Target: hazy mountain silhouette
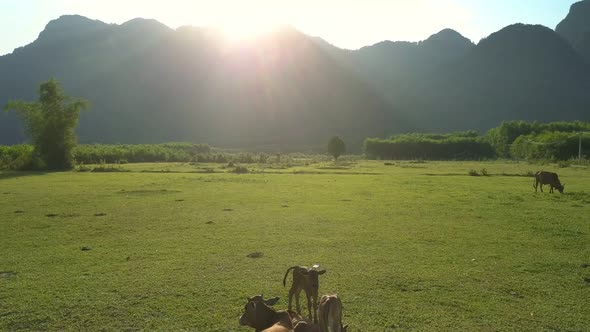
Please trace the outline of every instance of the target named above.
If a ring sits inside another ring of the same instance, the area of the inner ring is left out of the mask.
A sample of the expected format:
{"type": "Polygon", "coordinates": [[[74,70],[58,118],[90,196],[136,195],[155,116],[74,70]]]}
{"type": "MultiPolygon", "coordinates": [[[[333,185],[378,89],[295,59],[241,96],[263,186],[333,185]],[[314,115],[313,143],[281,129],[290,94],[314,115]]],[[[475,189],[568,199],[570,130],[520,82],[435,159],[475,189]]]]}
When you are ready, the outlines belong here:
{"type": "MultiPolygon", "coordinates": [[[[69,95],[83,97],[91,101],[92,111],[82,114],[79,135],[82,142],[153,142],[187,140],[228,146],[324,144],[331,135],[340,134],[357,143],[367,136],[382,135],[401,128],[403,121],[370,85],[366,84],[353,73],[335,62],[308,37],[289,27],[284,27],[260,37],[254,43],[228,44],[214,29],[182,28],[175,31],[153,20],[136,19],[121,25],[110,25],[77,16],[65,16],[49,23],[35,42],[0,58],[0,103],[12,99],[34,99],[39,82],[50,77],[60,79],[69,95]]],[[[4,115],[0,123],[1,143],[22,141],[21,129],[16,129],[14,115],[4,115]]]]}
{"type": "MultiPolygon", "coordinates": [[[[192,141],[232,147],[325,145],[328,138],[336,134],[343,135],[352,146],[366,137],[416,130],[439,131],[474,129],[484,130],[496,126],[503,120],[590,120],[590,71],[579,44],[573,36],[583,32],[589,20],[578,19],[580,9],[589,4],[588,0],[575,6],[558,28],[559,33],[545,27],[517,24],[509,26],[491,35],[476,45],[453,30],[445,29],[423,41],[415,43],[386,41],[354,51],[340,49],[319,38],[307,36],[290,27],[282,27],[259,37],[252,42],[230,43],[216,29],[185,27],[173,30],[154,20],[136,19],[120,25],[107,24],[78,16],[64,16],[49,23],[36,41],[0,58],[0,101],[2,105],[10,99],[35,99],[39,83],[53,76],[60,80],[69,94],[89,99],[92,110],[82,114],[79,132],[81,142],[146,143],[168,141],[192,141]]],[[[14,114],[0,114],[0,143],[15,143],[23,140],[22,129],[14,114]]]]}
{"type": "Polygon", "coordinates": [[[486,129],[504,120],[513,120],[517,119],[546,121],[567,120],[589,120],[590,116],[587,110],[590,105],[590,95],[586,93],[590,87],[590,73],[582,57],[563,39],[552,30],[542,26],[517,24],[506,27],[484,39],[461,60],[440,68],[430,79],[424,89],[416,94],[425,98],[428,104],[423,110],[422,118],[428,130],[445,130],[451,118],[454,126],[461,128],[486,129]]]}
{"type": "Polygon", "coordinates": [[[556,32],[568,40],[574,48],[580,52],[585,57],[588,62],[590,62],[590,0],[585,0],[580,2],[579,2],[572,5],[566,18],[557,25],[556,32]]]}
{"type": "MultiPolygon", "coordinates": [[[[421,116],[426,108],[423,92],[431,80],[440,74],[439,69],[459,61],[465,57],[475,46],[472,42],[453,30],[445,29],[421,42],[396,42],[386,41],[346,54],[347,61],[365,81],[373,85],[389,102],[405,112],[412,127],[405,130],[425,129],[430,127],[431,120],[421,116]]],[[[445,127],[449,129],[458,129],[451,123],[445,121],[445,127]]]]}

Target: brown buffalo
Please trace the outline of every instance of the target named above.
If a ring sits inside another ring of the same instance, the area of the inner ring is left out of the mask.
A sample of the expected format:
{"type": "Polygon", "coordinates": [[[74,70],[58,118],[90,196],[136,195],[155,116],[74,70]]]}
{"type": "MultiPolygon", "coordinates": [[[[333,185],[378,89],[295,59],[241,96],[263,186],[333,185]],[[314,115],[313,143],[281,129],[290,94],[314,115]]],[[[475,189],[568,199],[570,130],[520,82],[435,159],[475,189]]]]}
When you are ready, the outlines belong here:
{"type": "Polygon", "coordinates": [[[243,326],[248,326],[255,328],[256,332],[292,332],[294,329],[292,322],[292,318],[288,311],[277,311],[270,307],[278,301],[278,298],[264,300],[262,294],[248,298],[248,301],[244,307],[244,313],[239,320],[239,324],[243,326]]]}
{"type": "Polygon", "coordinates": [[[331,295],[323,295],[320,300],[319,309],[319,323],[321,332],[346,332],[348,325],[342,326],[342,304],[340,298],[335,294],[331,295]]]}
{"type": "Polygon", "coordinates": [[[555,173],[543,171],[540,171],[535,174],[535,179],[533,185],[537,193],[537,188],[540,184],[540,191],[543,192],[543,185],[547,183],[550,187],[550,193],[553,193],[555,187],[562,194],[565,186],[561,184],[557,174],[555,173]]]}

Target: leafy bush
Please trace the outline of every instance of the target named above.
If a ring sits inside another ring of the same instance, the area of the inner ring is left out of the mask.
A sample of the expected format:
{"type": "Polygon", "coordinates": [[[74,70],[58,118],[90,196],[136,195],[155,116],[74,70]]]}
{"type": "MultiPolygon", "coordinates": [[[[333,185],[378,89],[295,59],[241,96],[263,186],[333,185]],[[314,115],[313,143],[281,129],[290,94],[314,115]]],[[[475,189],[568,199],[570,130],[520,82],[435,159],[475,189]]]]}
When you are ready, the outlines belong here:
{"type": "Polygon", "coordinates": [[[76,170],[79,172],[88,172],[92,171],[92,168],[88,166],[83,165],[79,165],[81,166],[78,166],[76,170]]]}
{"type": "Polygon", "coordinates": [[[241,166],[236,166],[234,170],[233,169],[233,173],[241,174],[245,174],[250,172],[249,171],[247,167],[241,166]]]}
{"type": "Polygon", "coordinates": [[[151,162],[189,162],[200,158],[198,156],[204,156],[200,162],[207,162],[212,160],[208,155],[212,149],[207,145],[202,144],[180,143],[163,143],[165,144],[113,145],[103,145],[99,144],[91,145],[79,145],[74,150],[74,155],[76,162],[84,164],[95,164],[100,162],[125,164],[126,163],[151,162]]]}
{"type": "Polygon", "coordinates": [[[117,167],[113,165],[99,165],[99,166],[92,168],[91,172],[128,172],[131,170],[127,170],[120,167],[117,167]]]}
{"type": "Polygon", "coordinates": [[[0,146],[0,169],[15,170],[39,170],[45,168],[44,162],[34,154],[34,147],[31,145],[16,145],[12,146],[0,146]]]}
{"type": "Polygon", "coordinates": [[[471,169],[470,171],[469,169],[468,175],[473,176],[480,176],[480,174],[475,170],[471,169]]]}

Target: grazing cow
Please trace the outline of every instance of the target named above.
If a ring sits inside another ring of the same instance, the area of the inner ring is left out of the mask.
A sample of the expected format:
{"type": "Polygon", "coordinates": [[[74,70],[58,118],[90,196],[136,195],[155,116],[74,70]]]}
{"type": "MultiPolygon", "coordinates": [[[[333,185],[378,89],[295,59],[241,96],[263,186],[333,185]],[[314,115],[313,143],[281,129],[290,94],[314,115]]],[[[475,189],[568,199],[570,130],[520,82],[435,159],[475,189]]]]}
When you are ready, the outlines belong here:
{"type": "Polygon", "coordinates": [[[258,295],[249,298],[247,303],[244,308],[244,313],[240,318],[238,323],[242,326],[249,326],[255,328],[256,332],[293,332],[294,327],[293,327],[291,315],[286,311],[277,311],[270,307],[278,301],[278,297],[268,300],[264,300],[262,295],[258,295]]]}
{"type": "Polygon", "coordinates": [[[321,332],[346,332],[348,325],[344,326],[342,324],[342,304],[340,298],[335,294],[331,295],[323,295],[320,300],[319,309],[319,323],[321,332]]]}
{"type": "Polygon", "coordinates": [[[543,185],[546,184],[550,185],[550,193],[553,193],[555,187],[561,193],[563,193],[564,187],[560,182],[557,174],[555,173],[543,171],[538,171],[535,175],[533,186],[535,188],[535,192],[537,192],[537,186],[540,185],[541,192],[543,192],[543,185]]]}
{"type": "Polygon", "coordinates": [[[296,308],[298,313],[301,314],[301,310],[299,302],[299,298],[301,290],[304,290],[306,295],[310,322],[312,319],[312,305],[311,301],[313,298],[313,322],[317,324],[317,307],[319,283],[319,275],[325,274],[326,270],[317,271],[318,265],[314,265],[311,269],[304,266],[295,266],[288,268],[284,276],[283,285],[286,286],[286,278],[290,271],[293,270],[293,282],[289,292],[289,301],[288,306],[289,310],[292,310],[292,301],[293,295],[296,295],[296,308]]]}

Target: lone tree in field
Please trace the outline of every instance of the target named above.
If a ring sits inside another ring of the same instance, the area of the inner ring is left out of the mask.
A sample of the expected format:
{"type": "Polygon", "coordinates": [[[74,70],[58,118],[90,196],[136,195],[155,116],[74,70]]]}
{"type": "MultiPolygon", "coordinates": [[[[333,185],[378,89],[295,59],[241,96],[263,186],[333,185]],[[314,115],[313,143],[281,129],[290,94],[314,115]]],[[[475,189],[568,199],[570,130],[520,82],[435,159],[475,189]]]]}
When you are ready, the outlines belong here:
{"type": "Polygon", "coordinates": [[[330,139],[330,140],[328,144],[328,150],[329,154],[333,156],[335,160],[336,161],[337,161],[338,157],[342,155],[346,150],[345,144],[343,140],[339,137],[335,136],[330,139]]]}
{"type": "Polygon", "coordinates": [[[87,101],[79,99],[73,100],[66,96],[57,80],[51,79],[40,84],[39,95],[39,102],[11,101],[5,106],[5,111],[16,111],[25,124],[26,131],[34,146],[34,154],[44,163],[44,167],[51,170],[68,169],[74,167],[73,150],[77,143],[75,128],[78,122],[80,110],[88,108],[87,101]]]}

